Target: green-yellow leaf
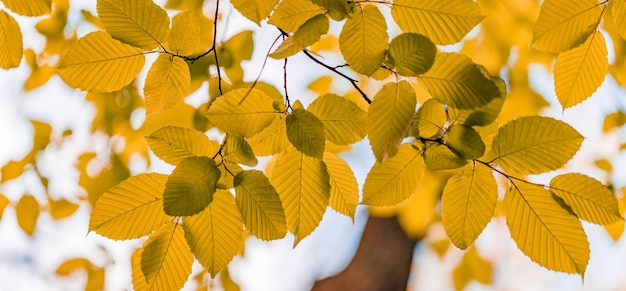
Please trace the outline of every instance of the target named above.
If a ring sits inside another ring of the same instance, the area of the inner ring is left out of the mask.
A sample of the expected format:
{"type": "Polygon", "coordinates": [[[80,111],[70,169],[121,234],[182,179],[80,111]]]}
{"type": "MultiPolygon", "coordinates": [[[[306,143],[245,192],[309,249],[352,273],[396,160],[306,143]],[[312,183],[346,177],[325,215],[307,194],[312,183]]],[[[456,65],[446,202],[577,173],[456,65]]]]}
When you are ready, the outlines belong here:
{"type": "Polygon", "coordinates": [[[436,56],[434,64],[428,72],[418,77],[419,83],[423,85],[429,92],[434,97],[442,103],[458,109],[469,109],[479,107],[488,103],[493,99],[500,96],[500,92],[497,86],[488,78],[484,75],[476,64],[475,64],[466,56],[454,53],[441,53],[436,56]]]}
{"type": "Polygon", "coordinates": [[[397,153],[400,144],[406,135],[414,115],[417,101],[413,87],[406,81],[401,81],[398,83],[387,83],[382,88],[375,96],[369,108],[367,119],[367,125],[369,141],[374,154],[378,162],[380,162],[392,157],[397,153]]]}
{"type": "Polygon", "coordinates": [[[195,12],[190,10],[186,10],[176,15],[172,20],[172,24],[171,35],[169,41],[169,47],[172,53],[186,56],[194,53],[200,40],[200,25],[199,20],[195,12]]]}
{"type": "Polygon", "coordinates": [[[24,232],[30,236],[33,236],[40,213],[40,206],[38,201],[31,194],[27,194],[22,196],[15,207],[15,211],[18,225],[24,232]]]}
{"type": "Polygon", "coordinates": [[[498,97],[494,98],[487,104],[473,109],[465,110],[460,110],[453,108],[449,108],[448,112],[452,120],[456,122],[470,126],[485,126],[493,123],[498,116],[501,110],[505,100],[504,95],[506,94],[502,94],[502,97],[498,97]]]}
{"type": "Polygon", "coordinates": [[[183,228],[175,222],[168,222],[152,234],[144,243],[140,263],[142,273],[149,290],[180,290],[184,285],[188,277],[191,273],[191,269],[193,262],[193,256],[185,240],[183,228]]]}
{"type": "Polygon", "coordinates": [[[326,94],[315,99],[309,106],[307,110],[312,113],[322,121],[326,138],[333,143],[339,145],[346,145],[355,143],[363,139],[367,133],[366,120],[366,112],[361,109],[357,104],[349,100],[333,94],[326,94]]]}
{"type": "Polygon", "coordinates": [[[169,164],[176,165],[182,160],[189,157],[198,156],[204,156],[211,157],[217,154],[219,150],[219,144],[211,140],[202,132],[192,129],[174,126],[167,126],[157,130],[145,138],[148,145],[155,155],[169,164]]]}
{"type": "Polygon", "coordinates": [[[468,160],[461,158],[448,147],[446,145],[435,143],[437,144],[432,144],[427,147],[424,152],[424,161],[427,168],[432,171],[442,170],[446,170],[459,168],[467,164],[468,160]]]}
{"type": "Polygon", "coordinates": [[[205,269],[214,277],[218,273],[223,270],[243,246],[243,223],[233,195],[228,191],[220,190],[215,193],[213,202],[205,210],[194,216],[183,218],[183,227],[185,234],[185,238],[192,252],[205,269]]]}
{"type": "Polygon", "coordinates": [[[290,143],[287,138],[285,117],[283,115],[279,115],[271,124],[260,132],[249,139],[248,142],[256,155],[259,156],[269,156],[281,152],[289,147],[290,143]]]}
{"type": "Polygon", "coordinates": [[[164,210],[166,214],[173,216],[190,216],[198,213],[205,209],[213,199],[213,195],[216,190],[216,184],[220,177],[221,173],[214,160],[208,157],[190,157],[181,161],[172,172],[167,181],[163,196],[164,210]]]}
{"type": "Polygon", "coordinates": [[[389,58],[398,74],[405,76],[416,76],[425,73],[433,65],[437,51],[436,47],[432,41],[426,37],[422,35],[414,33],[403,33],[393,39],[389,45],[389,58]]]}
{"type": "Polygon", "coordinates": [[[412,132],[413,136],[418,137],[429,138],[441,133],[442,130],[447,118],[444,106],[435,99],[428,99],[418,110],[412,124],[412,132]]]}
{"type": "Polygon", "coordinates": [[[281,44],[270,56],[275,59],[279,59],[286,58],[299,52],[305,49],[319,40],[321,36],[327,33],[330,25],[328,17],[325,15],[319,14],[308,20],[291,36],[285,39],[281,44]]]}
{"type": "Polygon", "coordinates": [[[474,243],[474,242],[494,215],[498,194],[497,184],[490,169],[481,165],[477,165],[472,163],[459,170],[453,177],[449,179],[444,189],[441,204],[441,212],[442,222],[448,236],[454,244],[456,246],[461,249],[465,249],[474,243]]]}
{"type": "Polygon", "coordinates": [[[556,53],[571,49],[576,47],[583,43],[596,29],[599,23],[608,1],[599,2],[596,0],[580,0],[576,1],[560,0],[547,0],[542,3],[538,19],[533,28],[533,36],[531,44],[532,47],[544,51],[556,53]]]}
{"type": "Polygon", "coordinates": [[[225,136],[223,152],[224,152],[224,158],[228,161],[232,163],[239,163],[248,166],[252,167],[256,166],[258,162],[256,157],[252,149],[248,143],[243,137],[235,135],[229,134],[225,136]]]}
{"type": "Polygon", "coordinates": [[[92,32],[82,38],[70,48],[61,62],[58,69],[58,73],[66,83],[73,87],[87,91],[102,92],[110,92],[118,90],[122,88],[134,80],[143,67],[145,59],[140,49],[125,44],[112,38],[107,32],[92,32]]]}
{"type": "Polygon", "coordinates": [[[327,9],[327,13],[332,19],[336,21],[340,21],[346,18],[350,12],[354,8],[355,4],[354,2],[351,3],[347,1],[341,0],[310,0],[314,3],[327,9]]]}
{"type": "Polygon", "coordinates": [[[151,0],[135,0],[131,1],[123,0],[98,0],[96,8],[100,19],[110,34],[115,38],[123,42],[146,50],[150,50],[164,44],[169,40],[170,34],[170,20],[165,10],[160,7],[151,0]]]}
{"type": "Polygon", "coordinates": [[[380,67],[385,59],[388,41],[387,26],[384,17],[376,6],[368,5],[361,9],[357,8],[350,16],[344,25],[339,36],[339,47],[344,58],[354,71],[365,75],[370,76],[380,67]]]}
{"type": "Polygon", "coordinates": [[[338,156],[329,152],[325,152],[323,158],[324,163],[326,164],[330,180],[330,189],[331,187],[329,206],[339,213],[348,216],[354,222],[359,195],[358,184],[353,172],[348,164],[338,156]]]}
{"type": "Polygon", "coordinates": [[[309,156],[321,159],[323,155],[325,147],[325,141],[324,124],[313,114],[303,109],[294,109],[291,114],[286,117],[286,135],[291,144],[299,151],[309,156]]]}
{"type": "Polygon", "coordinates": [[[211,105],[207,113],[208,118],[219,128],[227,132],[248,138],[253,136],[271,124],[278,115],[272,104],[274,100],[261,90],[242,88],[233,90],[217,98],[211,105]]]}
{"type": "Polygon", "coordinates": [[[393,206],[405,200],[416,191],[424,174],[425,166],[424,162],[419,151],[409,144],[403,144],[395,156],[373,166],[368,174],[363,187],[363,199],[362,203],[371,206],[393,206]]]}
{"type": "Polygon", "coordinates": [[[573,128],[566,123],[548,117],[532,116],[519,118],[508,123],[501,127],[493,140],[492,147],[492,155],[502,168],[509,173],[528,174],[537,174],[558,169],[571,159],[578,150],[584,138],[573,128]]]}
{"type": "Polygon", "coordinates": [[[6,69],[18,67],[21,61],[23,53],[22,36],[19,25],[13,17],[4,11],[0,11],[0,68],[6,69]]]}
{"type": "MultiPolygon", "coordinates": [[[[624,39],[626,39],[626,18],[623,16],[626,15],[626,1],[610,1],[610,6],[612,18],[615,24],[615,26],[620,36],[624,39]]],[[[613,40],[616,41],[618,40],[613,40]]]]}
{"type": "Polygon", "coordinates": [[[278,193],[267,177],[261,171],[255,170],[249,170],[238,173],[234,181],[234,186],[236,193],[236,202],[246,227],[250,233],[263,240],[273,240],[282,238],[286,235],[287,229],[287,225],[282,203],[278,193]]]}
{"type": "Polygon", "coordinates": [[[505,196],[506,215],[507,225],[513,239],[520,250],[535,262],[549,269],[562,272],[584,274],[589,258],[590,251],[586,235],[578,218],[570,213],[555,201],[549,191],[537,186],[524,183],[519,183],[507,192],[505,196]]]}
{"type": "Polygon", "coordinates": [[[171,57],[165,54],[160,54],[156,61],[152,65],[147,75],[144,86],[144,90],[146,110],[146,114],[156,114],[164,111],[182,102],[189,92],[191,77],[188,65],[183,59],[176,57],[171,57]]]}
{"type": "Polygon", "coordinates": [[[171,218],[163,212],[163,194],[167,179],[166,175],[154,173],[144,173],[132,177],[120,183],[100,196],[94,207],[89,223],[89,231],[94,231],[101,235],[112,239],[121,240],[138,238],[149,234],[158,228],[171,218]]]}
{"type": "Polygon", "coordinates": [[[22,0],[2,0],[5,6],[15,13],[25,16],[42,16],[51,13],[52,0],[30,0],[26,1],[22,0]]]}
{"type": "Polygon", "coordinates": [[[268,23],[276,26],[288,33],[292,33],[298,30],[298,28],[308,20],[317,15],[326,13],[326,9],[308,0],[284,0],[279,3],[274,12],[270,17],[268,23]]]}
{"type": "Polygon", "coordinates": [[[476,159],[481,157],[485,151],[485,145],[483,142],[479,133],[471,127],[463,124],[453,124],[447,131],[443,139],[446,146],[447,146],[460,157],[466,159],[476,159]]]}
{"type": "Polygon", "coordinates": [[[269,17],[270,14],[274,9],[280,0],[231,0],[232,5],[244,16],[255,23],[260,26],[261,21],[269,17]]]}
{"type": "Polygon", "coordinates": [[[321,221],[326,209],[329,204],[330,188],[330,180],[326,165],[321,159],[310,157],[301,153],[293,148],[289,149],[278,155],[275,166],[272,171],[271,181],[279,194],[284,208],[288,230],[295,236],[294,246],[315,230],[321,221]]]}
{"type": "Polygon", "coordinates": [[[426,36],[436,44],[443,45],[452,44],[458,42],[475,26],[485,17],[482,13],[478,4],[470,0],[451,0],[429,1],[399,0],[394,0],[392,4],[391,14],[394,20],[404,32],[412,32],[421,34],[426,36]]]}
{"type": "Polygon", "coordinates": [[[585,100],[592,95],[603,82],[608,72],[608,53],[605,40],[600,32],[596,31],[581,45],[568,51],[559,54],[554,65],[554,77],[556,94],[560,102],[564,109],[571,107],[585,100]]]}
{"type": "Polygon", "coordinates": [[[580,174],[572,173],[556,176],[550,183],[550,190],[564,201],[579,218],[593,223],[606,225],[623,219],[620,213],[619,208],[618,201],[611,191],[600,182],[590,177],[580,174]]]}

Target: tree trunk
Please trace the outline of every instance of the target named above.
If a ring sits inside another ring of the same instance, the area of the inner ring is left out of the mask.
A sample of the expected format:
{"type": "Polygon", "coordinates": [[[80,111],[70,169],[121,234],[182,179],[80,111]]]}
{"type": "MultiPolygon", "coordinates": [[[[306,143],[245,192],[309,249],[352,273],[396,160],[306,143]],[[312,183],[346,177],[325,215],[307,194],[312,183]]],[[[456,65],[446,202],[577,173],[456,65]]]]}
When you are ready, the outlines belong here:
{"type": "Polygon", "coordinates": [[[379,218],[370,216],[367,221],[361,241],[354,258],[344,270],[336,275],[316,282],[311,290],[318,291],[340,291],[349,290],[372,291],[383,291],[406,290],[407,282],[411,266],[414,246],[418,242],[408,238],[397,221],[396,217],[386,218],[379,218]]]}

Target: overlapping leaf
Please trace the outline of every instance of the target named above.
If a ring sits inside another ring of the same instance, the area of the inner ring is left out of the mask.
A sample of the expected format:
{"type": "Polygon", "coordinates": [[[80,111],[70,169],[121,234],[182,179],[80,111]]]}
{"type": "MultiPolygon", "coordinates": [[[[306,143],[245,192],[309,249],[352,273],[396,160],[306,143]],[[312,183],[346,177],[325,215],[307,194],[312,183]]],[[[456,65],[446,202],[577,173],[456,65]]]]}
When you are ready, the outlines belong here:
{"type": "Polygon", "coordinates": [[[451,118],[456,122],[467,125],[472,126],[485,126],[493,123],[498,116],[501,110],[505,100],[506,90],[505,92],[501,92],[502,96],[494,98],[487,104],[473,109],[465,110],[460,110],[453,108],[449,108],[448,112],[451,118]]]}
{"type": "Polygon", "coordinates": [[[154,132],[150,135],[146,137],[146,142],[155,155],[164,161],[173,165],[177,165],[182,160],[189,157],[198,156],[206,156],[211,157],[217,154],[219,150],[219,145],[216,141],[209,140],[205,134],[199,131],[187,128],[172,126],[166,126],[154,132]]]}
{"type": "Polygon", "coordinates": [[[228,191],[220,190],[215,193],[213,202],[203,211],[196,215],[183,218],[183,228],[185,232],[185,238],[192,252],[205,269],[214,277],[217,273],[221,272],[239,251],[243,245],[243,223],[233,195],[228,191]]]}
{"type": "Polygon", "coordinates": [[[212,104],[207,113],[208,118],[219,128],[227,132],[246,137],[247,138],[253,136],[271,124],[278,115],[275,111],[272,104],[273,100],[261,90],[244,88],[233,90],[217,98],[212,104]]]}
{"type": "Polygon", "coordinates": [[[324,124],[313,114],[303,109],[294,109],[291,114],[286,117],[286,131],[287,137],[291,144],[299,151],[309,156],[321,159],[323,155],[325,147],[325,143],[324,124]]]}
{"type": "Polygon", "coordinates": [[[132,177],[122,182],[101,195],[94,207],[89,223],[89,231],[94,231],[99,234],[112,239],[121,240],[138,238],[149,234],[158,228],[171,218],[163,212],[163,194],[167,179],[166,175],[154,173],[144,173],[132,177]]]}
{"type": "Polygon", "coordinates": [[[376,6],[369,5],[354,11],[344,25],[339,36],[339,47],[344,58],[350,66],[351,69],[359,73],[370,76],[379,68],[385,59],[388,40],[387,28],[385,18],[376,6]]]}
{"type": "Polygon", "coordinates": [[[21,61],[23,53],[22,36],[20,28],[16,20],[6,12],[0,10],[0,68],[6,69],[18,67],[21,61]]]}
{"type": "Polygon", "coordinates": [[[449,128],[444,136],[444,143],[454,152],[460,157],[466,159],[476,159],[481,157],[485,151],[485,146],[479,133],[471,127],[463,124],[454,124],[449,128]]]}
{"type": "Polygon", "coordinates": [[[327,9],[328,10],[327,14],[334,20],[339,21],[345,19],[355,6],[355,3],[341,0],[310,0],[314,3],[327,9]]]}
{"type": "Polygon", "coordinates": [[[490,169],[481,165],[470,164],[458,171],[453,177],[449,179],[444,189],[441,204],[441,212],[442,222],[448,236],[455,245],[461,249],[465,249],[473,243],[493,216],[495,209],[498,196],[498,191],[496,182],[490,169]]]}
{"type": "Polygon", "coordinates": [[[391,14],[394,20],[404,32],[412,32],[421,34],[426,36],[436,44],[443,45],[455,43],[459,41],[475,26],[485,17],[482,13],[478,5],[474,1],[466,0],[419,1],[409,0],[393,0],[391,14]]]}
{"type": "Polygon", "coordinates": [[[429,138],[439,133],[442,129],[447,118],[444,106],[435,99],[429,99],[419,108],[412,124],[412,132],[413,136],[418,137],[429,138]]]}
{"type": "Polygon", "coordinates": [[[437,49],[430,39],[422,35],[414,33],[403,33],[393,39],[389,45],[389,59],[398,74],[405,76],[416,76],[424,73],[433,65],[437,49]]]}
{"type": "Polygon", "coordinates": [[[249,139],[248,142],[257,156],[268,156],[284,151],[290,144],[290,143],[286,135],[286,123],[284,115],[279,115],[271,124],[260,132],[249,139]]]}
{"type": "Polygon", "coordinates": [[[339,145],[348,145],[359,141],[363,139],[367,133],[366,122],[366,112],[353,102],[349,100],[333,94],[326,94],[315,99],[309,106],[307,110],[313,114],[322,121],[326,138],[333,143],[339,145]]]}
{"type": "Polygon", "coordinates": [[[611,12],[612,18],[615,24],[615,26],[620,36],[624,39],[626,39],[626,18],[623,16],[626,15],[626,2],[622,1],[610,1],[611,12]]]}
{"type": "Polygon", "coordinates": [[[120,42],[114,39],[106,32],[93,32],[81,38],[81,39],[69,49],[59,66],[58,72],[65,82],[71,86],[77,88],[87,91],[104,92],[110,92],[118,90],[129,84],[136,77],[143,67],[145,60],[141,50],[120,42]]]}
{"type": "Polygon", "coordinates": [[[317,15],[326,13],[326,9],[308,0],[282,0],[270,17],[268,23],[276,26],[288,33],[292,33],[298,30],[298,28],[308,20],[317,15]]]}
{"type": "Polygon", "coordinates": [[[52,0],[30,0],[26,1],[22,0],[2,0],[3,4],[12,11],[18,14],[26,16],[42,16],[51,13],[52,0]]]}
{"type": "Polygon", "coordinates": [[[443,170],[456,169],[461,167],[467,164],[468,160],[462,158],[454,152],[447,146],[442,144],[434,143],[436,144],[431,144],[425,149],[423,157],[425,164],[428,169],[432,171],[443,170]]]}
{"type": "Polygon", "coordinates": [[[189,9],[178,14],[173,18],[172,23],[171,35],[169,41],[169,49],[174,53],[180,55],[189,55],[194,52],[200,40],[201,33],[199,20],[195,13],[189,9]]]}
{"type": "Polygon", "coordinates": [[[359,194],[358,184],[353,172],[348,164],[338,156],[325,151],[323,160],[327,167],[331,191],[330,194],[330,207],[339,213],[350,217],[354,221],[359,194]]]}
{"type": "Polygon", "coordinates": [[[308,20],[291,36],[285,39],[281,44],[270,56],[271,57],[277,59],[286,58],[305,49],[319,40],[321,36],[327,33],[330,25],[329,20],[325,15],[317,15],[308,20]]]}
{"type": "Polygon", "coordinates": [[[269,17],[270,14],[274,9],[280,0],[231,0],[232,5],[244,16],[259,25],[261,21],[269,17]]]}
{"type": "Polygon", "coordinates": [[[183,59],[176,57],[171,58],[165,54],[161,54],[152,65],[147,75],[144,86],[144,90],[146,110],[146,114],[156,114],[164,111],[182,102],[187,95],[189,91],[191,81],[191,77],[188,65],[183,59]]]}
{"type": "Polygon", "coordinates": [[[243,137],[230,134],[225,137],[224,144],[223,152],[225,153],[225,159],[232,163],[238,163],[253,167],[257,165],[258,161],[253,151],[247,141],[243,137]]]}
{"type": "Polygon", "coordinates": [[[193,263],[193,256],[185,240],[183,228],[175,222],[168,222],[152,234],[144,243],[141,253],[140,265],[146,285],[141,284],[148,290],[178,290],[182,288],[191,272],[191,268],[193,263]]]}
{"type": "Polygon", "coordinates": [[[562,272],[584,274],[589,258],[590,251],[586,235],[578,218],[572,215],[551,197],[551,193],[541,187],[520,183],[505,194],[505,200],[507,225],[513,238],[519,249],[523,252],[532,260],[549,269],[562,272]]]}
{"type": "Polygon", "coordinates": [[[183,159],[172,172],[167,181],[165,190],[163,195],[164,199],[163,204],[165,213],[172,216],[190,216],[198,213],[205,209],[212,200],[215,192],[217,182],[220,177],[220,171],[216,166],[214,160],[208,157],[191,157],[183,159]]]}

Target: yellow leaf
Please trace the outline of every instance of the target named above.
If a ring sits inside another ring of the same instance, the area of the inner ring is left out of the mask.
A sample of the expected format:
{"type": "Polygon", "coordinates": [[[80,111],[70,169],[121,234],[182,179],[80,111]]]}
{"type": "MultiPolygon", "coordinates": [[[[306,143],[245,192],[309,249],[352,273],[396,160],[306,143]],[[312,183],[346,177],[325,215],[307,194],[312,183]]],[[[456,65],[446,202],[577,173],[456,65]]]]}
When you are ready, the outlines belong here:
{"type": "Polygon", "coordinates": [[[94,231],[99,234],[112,239],[121,240],[138,238],[147,235],[158,228],[170,219],[163,211],[163,193],[167,179],[166,175],[154,173],[145,173],[137,175],[125,180],[101,195],[94,207],[89,223],[89,231],[94,231]]]}
{"type": "MultiPolygon", "coordinates": [[[[487,104],[473,109],[465,110],[459,110],[455,108],[450,107],[448,111],[450,117],[455,123],[459,123],[471,126],[485,126],[491,124],[495,121],[499,114],[504,104],[505,99],[506,91],[499,97],[494,98],[487,104]]],[[[501,79],[498,80],[504,83],[501,79]]]]}
{"type": "Polygon", "coordinates": [[[442,222],[448,236],[455,246],[461,249],[465,249],[474,243],[477,238],[494,215],[498,194],[497,184],[490,169],[484,166],[473,163],[459,170],[453,177],[449,179],[444,189],[441,204],[441,214],[442,222]]]}
{"type": "Polygon", "coordinates": [[[613,112],[606,115],[603,124],[603,132],[608,132],[614,129],[616,129],[622,127],[625,123],[626,125],[626,113],[622,111],[615,111],[617,112],[613,112]]]}
{"type": "Polygon", "coordinates": [[[20,199],[15,207],[15,210],[18,224],[23,231],[30,236],[32,236],[35,230],[37,222],[40,212],[40,206],[37,200],[31,195],[26,194],[20,199]]]}
{"type": "Polygon", "coordinates": [[[405,76],[416,76],[425,73],[433,65],[437,49],[430,39],[422,35],[414,33],[403,33],[393,39],[389,45],[389,61],[393,64],[392,67],[396,70],[398,74],[405,76]]]}
{"type": "MultiPolygon", "coordinates": [[[[74,212],[78,209],[79,205],[71,202],[63,198],[56,200],[52,199],[48,199],[50,210],[49,208],[49,212],[53,219],[58,220],[71,216],[74,212]]],[[[1,209],[1,204],[0,207],[1,209]]]]}
{"type": "Polygon", "coordinates": [[[170,51],[176,54],[185,56],[190,55],[195,52],[197,46],[200,40],[200,24],[195,12],[190,10],[186,10],[176,15],[172,21],[172,28],[169,43],[170,51]]]}
{"type": "Polygon", "coordinates": [[[573,128],[566,123],[548,117],[532,116],[519,118],[508,123],[501,127],[493,140],[492,147],[492,156],[496,158],[490,162],[497,162],[506,172],[522,174],[537,174],[558,169],[571,159],[578,150],[584,138],[573,128]]]}
{"type": "Polygon", "coordinates": [[[577,1],[561,0],[545,0],[542,5],[539,16],[533,28],[533,36],[531,44],[532,47],[544,51],[556,53],[571,49],[576,47],[583,43],[596,29],[599,23],[608,1],[599,2],[596,0],[581,0],[577,1]]]}
{"type": "Polygon", "coordinates": [[[4,5],[12,11],[18,14],[26,16],[42,16],[51,13],[52,0],[30,0],[26,1],[22,0],[3,0],[4,5]]]}
{"type": "Polygon", "coordinates": [[[145,60],[141,50],[122,43],[114,39],[105,32],[92,32],[82,38],[74,45],[70,48],[60,64],[58,70],[59,75],[72,87],[79,88],[86,91],[103,92],[110,92],[118,90],[130,83],[136,77],[143,67],[145,60]]]}
{"type": "Polygon", "coordinates": [[[363,187],[363,199],[362,203],[371,206],[393,206],[403,201],[415,192],[424,174],[425,167],[424,162],[419,151],[409,144],[403,144],[395,156],[373,166],[368,174],[363,187]]]}
{"type": "Polygon", "coordinates": [[[460,157],[455,153],[447,146],[439,143],[434,143],[436,144],[431,144],[425,149],[424,154],[424,161],[427,168],[432,171],[442,170],[446,170],[459,168],[467,164],[468,160],[464,159],[460,157]]]}
{"type": "Polygon", "coordinates": [[[424,74],[418,77],[419,83],[423,85],[433,97],[442,103],[458,109],[469,109],[479,107],[489,103],[493,99],[500,96],[500,92],[497,86],[481,72],[480,68],[475,64],[466,56],[454,53],[441,53],[436,56],[433,66],[424,74]]]}
{"type": "Polygon", "coordinates": [[[348,164],[338,156],[329,152],[325,152],[323,158],[324,163],[326,164],[329,176],[330,186],[330,199],[329,203],[330,207],[339,213],[348,216],[354,222],[359,195],[358,184],[353,172],[348,164]]]}
{"type": "Polygon", "coordinates": [[[174,126],[166,126],[154,132],[145,138],[148,145],[157,157],[173,165],[177,165],[181,161],[186,158],[196,156],[203,156],[212,157],[218,153],[220,147],[218,143],[209,139],[205,134],[199,131],[187,128],[174,126]]]}
{"type": "Polygon", "coordinates": [[[10,161],[1,167],[1,174],[2,178],[0,179],[1,184],[19,177],[23,174],[26,167],[30,165],[30,161],[24,159],[20,161],[10,161]]]}
{"type": "Polygon", "coordinates": [[[244,170],[237,164],[232,163],[228,161],[224,161],[221,165],[225,170],[221,170],[221,174],[220,178],[217,183],[217,188],[227,190],[234,187],[234,177],[240,172],[244,170]]]}
{"type": "Polygon", "coordinates": [[[319,40],[321,36],[327,33],[329,28],[329,19],[324,15],[317,15],[308,20],[291,36],[285,39],[275,51],[269,56],[276,59],[286,58],[305,49],[319,40]]]}
{"type": "Polygon", "coordinates": [[[549,269],[562,272],[584,274],[589,258],[590,251],[586,235],[578,218],[571,214],[552,198],[551,193],[541,187],[519,182],[517,186],[512,186],[505,196],[506,214],[507,225],[513,239],[520,250],[535,262],[549,269]]]}
{"type": "Polygon", "coordinates": [[[401,142],[406,136],[415,112],[417,101],[413,87],[406,81],[401,81],[398,83],[386,83],[375,96],[369,108],[367,119],[368,138],[374,154],[378,162],[383,161],[394,156],[397,152],[401,142]]]}
{"type": "Polygon", "coordinates": [[[294,246],[307,236],[314,231],[321,221],[326,209],[329,204],[330,188],[329,175],[326,166],[321,159],[310,157],[299,152],[293,148],[291,148],[278,155],[275,166],[272,171],[271,181],[279,194],[284,208],[288,230],[295,236],[294,246]]]}
{"type": "Polygon", "coordinates": [[[467,285],[473,280],[477,281],[484,284],[489,284],[492,282],[493,268],[490,262],[480,257],[475,248],[471,248],[465,252],[461,261],[453,271],[452,274],[454,284],[456,290],[464,290],[467,285]]]}
{"type": "Polygon", "coordinates": [[[170,20],[165,10],[160,7],[151,0],[135,0],[131,1],[121,0],[98,0],[96,8],[100,19],[111,36],[123,42],[146,50],[150,50],[162,45],[168,41],[170,36],[170,20]]]}
{"type": "Polygon", "coordinates": [[[579,218],[593,223],[606,225],[623,219],[620,213],[617,199],[612,192],[598,181],[590,177],[581,174],[573,173],[555,176],[550,183],[550,190],[565,202],[579,218]]]}
{"type": "Polygon", "coordinates": [[[327,13],[332,19],[336,21],[340,21],[346,18],[355,5],[355,3],[341,0],[310,0],[314,3],[327,9],[327,13]]]}
{"type": "Polygon", "coordinates": [[[271,124],[278,115],[272,104],[273,100],[267,94],[260,90],[256,89],[246,89],[242,88],[233,90],[217,98],[211,105],[207,113],[209,120],[222,130],[234,134],[248,138],[253,136],[271,124]]]}
{"type": "Polygon", "coordinates": [[[160,54],[156,61],[152,65],[147,75],[144,86],[144,90],[146,110],[146,115],[154,114],[162,112],[182,102],[189,92],[191,79],[188,65],[183,59],[176,57],[171,57],[165,54],[160,54]]]}
{"type": "Polygon", "coordinates": [[[88,259],[84,258],[73,258],[75,259],[70,259],[64,262],[58,266],[55,272],[57,275],[64,276],[70,275],[70,274],[79,269],[83,269],[87,270],[91,268],[93,266],[92,264],[88,259]]]}
{"type": "Polygon", "coordinates": [[[321,159],[323,155],[325,146],[325,141],[324,124],[313,114],[303,109],[294,109],[291,114],[286,117],[286,135],[291,144],[299,151],[309,156],[321,159]]]}
{"type": "Polygon", "coordinates": [[[252,149],[248,143],[243,137],[230,134],[227,134],[224,140],[224,145],[223,150],[224,154],[224,158],[228,161],[232,163],[239,163],[251,167],[257,166],[258,161],[252,149]]]}
{"type": "Polygon", "coordinates": [[[483,142],[479,133],[471,127],[463,124],[452,124],[443,137],[444,144],[460,157],[464,159],[476,159],[481,157],[485,151],[485,145],[483,142]]]}
{"type": "Polygon", "coordinates": [[[286,235],[287,227],[284,210],[279,195],[266,176],[261,171],[255,170],[246,170],[237,174],[234,181],[234,186],[236,193],[236,202],[246,227],[250,233],[263,240],[273,240],[282,238],[286,235]]]}
{"type": "Polygon", "coordinates": [[[399,0],[395,0],[392,4],[391,14],[394,20],[404,32],[412,32],[421,34],[426,36],[436,44],[441,45],[452,44],[458,42],[475,26],[485,17],[476,3],[470,0],[451,0],[429,1],[399,0]]]}
{"type": "Polygon", "coordinates": [[[218,273],[223,270],[243,246],[243,223],[233,195],[229,191],[221,190],[215,193],[213,202],[205,210],[194,216],[183,218],[183,228],[185,232],[185,238],[192,252],[205,269],[214,277],[218,273]]]}
{"type": "Polygon", "coordinates": [[[260,132],[249,139],[248,142],[256,155],[259,156],[269,156],[281,152],[291,145],[286,134],[286,124],[284,115],[279,115],[271,124],[260,132]]]}
{"type": "Polygon", "coordinates": [[[554,77],[556,94],[560,102],[564,109],[571,107],[585,100],[592,95],[603,82],[608,71],[608,62],[606,42],[601,32],[596,31],[581,45],[571,50],[559,54],[554,65],[554,77]]]}
{"type": "Polygon", "coordinates": [[[367,133],[366,120],[366,112],[361,109],[353,102],[347,99],[338,96],[334,94],[326,94],[315,99],[309,106],[307,110],[312,113],[322,121],[326,138],[333,143],[337,145],[346,145],[355,143],[363,139],[367,133]]]}
{"type": "Polygon", "coordinates": [[[191,269],[193,262],[193,256],[185,240],[183,228],[175,222],[168,222],[152,234],[144,243],[140,261],[142,276],[150,290],[180,290],[184,285],[191,273],[191,269]]]}
{"type": "Polygon", "coordinates": [[[429,138],[442,133],[444,124],[447,119],[446,112],[443,105],[435,99],[428,99],[418,110],[412,123],[412,132],[413,136],[418,137],[429,138]]]}
{"type": "Polygon", "coordinates": [[[244,16],[255,23],[260,26],[260,22],[269,17],[271,13],[279,2],[279,0],[231,0],[232,5],[244,16]]]}
{"type": "MultiPolygon", "coordinates": [[[[270,17],[268,23],[276,26],[288,33],[292,33],[298,30],[298,28],[308,20],[317,15],[326,13],[326,9],[315,4],[309,0],[282,0],[270,17]]],[[[258,2],[262,0],[254,0],[258,2]]]]}
{"type": "Polygon", "coordinates": [[[167,181],[163,195],[163,204],[165,213],[172,216],[189,216],[197,214],[206,208],[212,200],[216,189],[216,185],[221,175],[220,169],[219,171],[214,160],[208,157],[190,157],[182,160],[172,172],[167,181]]]}
{"type": "Polygon", "coordinates": [[[6,196],[0,194],[0,220],[1,220],[5,209],[9,204],[10,203],[9,199],[5,197],[6,196]]]}
{"type": "Polygon", "coordinates": [[[376,6],[368,5],[361,8],[357,8],[350,16],[342,28],[339,38],[339,47],[344,58],[354,71],[365,75],[370,76],[380,67],[385,59],[388,42],[387,26],[384,17],[376,6]]]}
{"type": "MultiPolygon", "coordinates": [[[[4,11],[0,11],[0,68],[6,69],[18,67],[21,61],[23,53],[22,36],[19,25],[13,17],[4,11]]],[[[14,2],[22,2],[17,0],[14,2]]],[[[23,2],[27,3],[27,1],[23,2]]]]}
{"type": "MultiPolygon", "coordinates": [[[[623,15],[626,15],[626,1],[610,1],[609,6],[610,4],[611,14],[612,18],[615,23],[615,28],[616,26],[617,31],[622,38],[626,39],[626,20],[623,15]]],[[[618,40],[613,40],[616,41],[618,40]]]]}

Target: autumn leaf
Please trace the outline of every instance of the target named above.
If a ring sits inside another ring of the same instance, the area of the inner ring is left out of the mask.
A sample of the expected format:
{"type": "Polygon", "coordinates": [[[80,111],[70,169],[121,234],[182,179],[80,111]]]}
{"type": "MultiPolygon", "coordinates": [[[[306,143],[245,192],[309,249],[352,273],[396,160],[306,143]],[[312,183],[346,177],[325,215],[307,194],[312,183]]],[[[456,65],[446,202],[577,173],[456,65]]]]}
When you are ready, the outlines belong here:
{"type": "Polygon", "coordinates": [[[388,40],[387,27],[384,17],[380,11],[374,6],[367,5],[360,9],[356,9],[345,23],[339,36],[339,47],[344,58],[349,64],[351,69],[359,73],[370,76],[380,67],[385,58],[388,40]]]}
{"type": "Polygon", "coordinates": [[[0,10],[0,68],[6,69],[18,67],[21,61],[23,53],[22,38],[21,30],[16,20],[6,12],[0,10]]]}

